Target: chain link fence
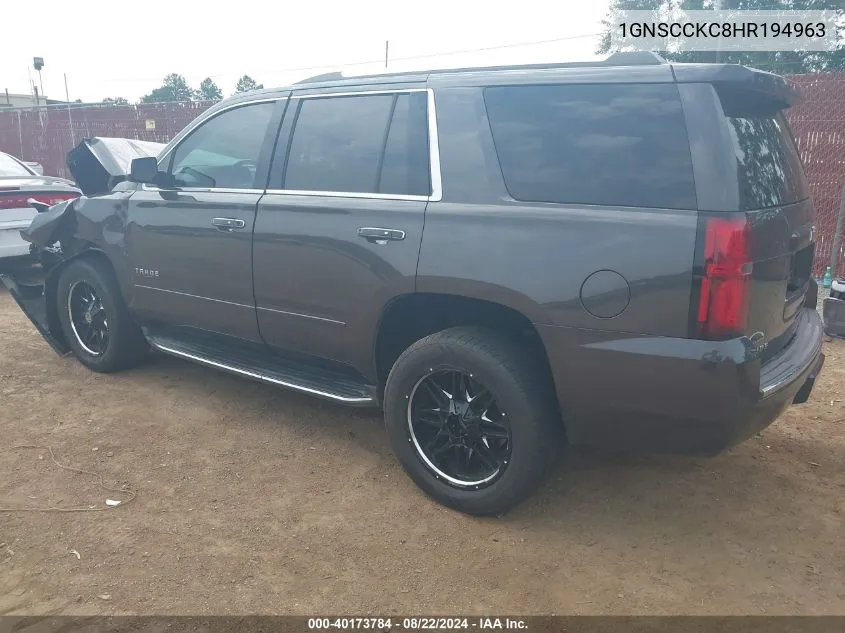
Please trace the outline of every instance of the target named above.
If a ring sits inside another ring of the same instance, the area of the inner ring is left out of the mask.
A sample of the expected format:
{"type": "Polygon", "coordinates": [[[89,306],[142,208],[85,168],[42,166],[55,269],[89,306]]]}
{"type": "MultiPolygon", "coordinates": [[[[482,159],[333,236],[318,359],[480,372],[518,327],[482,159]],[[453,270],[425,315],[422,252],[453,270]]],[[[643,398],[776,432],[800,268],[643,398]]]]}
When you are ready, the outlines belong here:
{"type": "MultiPolygon", "coordinates": [[[[821,275],[830,262],[835,230],[845,183],[845,72],[798,75],[789,77],[790,81],[802,94],[803,100],[788,110],[789,120],[799,148],[809,182],[817,214],[817,241],[814,274],[821,275]]],[[[837,271],[839,275],[845,275],[845,257],[842,252],[845,247],[845,241],[840,236],[837,271]]]]}
{"type": "MultiPolygon", "coordinates": [[[[36,161],[43,166],[45,174],[69,177],[65,164],[65,154],[83,139],[99,136],[120,137],[167,143],[179,130],[213,104],[206,102],[118,105],[107,104],[72,104],[39,109],[0,111],[0,149],[28,161],[36,161]]],[[[805,166],[817,212],[817,245],[814,274],[820,276],[830,261],[834,235],[845,178],[845,72],[790,76],[789,81],[802,92],[804,100],[789,110],[789,118],[805,166]]],[[[839,244],[838,275],[845,275],[845,238],[839,244]]]]}
{"type": "Polygon", "coordinates": [[[213,104],[209,102],[189,102],[185,103],[167,103],[118,106],[109,104],[73,104],[30,109],[0,110],[0,150],[26,160],[40,163],[47,175],[70,177],[65,164],[66,154],[83,139],[95,137],[118,137],[166,143],[191,121],[213,104]]]}

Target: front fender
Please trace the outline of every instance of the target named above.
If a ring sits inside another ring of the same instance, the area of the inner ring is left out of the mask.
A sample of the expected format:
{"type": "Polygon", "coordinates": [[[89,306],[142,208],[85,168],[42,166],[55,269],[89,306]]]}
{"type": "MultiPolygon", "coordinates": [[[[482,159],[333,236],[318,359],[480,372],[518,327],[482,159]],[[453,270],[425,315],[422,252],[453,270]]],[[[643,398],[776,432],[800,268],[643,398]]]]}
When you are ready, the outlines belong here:
{"type": "Polygon", "coordinates": [[[67,355],[71,350],[63,331],[58,316],[57,293],[57,283],[61,271],[72,262],[80,258],[95,256],[108,260],[107,256],[102,250],[91,247],[60,261],[45,272],[41,280],[35,281],[29,280],[19,274],[11,273],[0,274],[0,280],[6,287],[12,297],[49,345],[61,356],[67,355]]]}

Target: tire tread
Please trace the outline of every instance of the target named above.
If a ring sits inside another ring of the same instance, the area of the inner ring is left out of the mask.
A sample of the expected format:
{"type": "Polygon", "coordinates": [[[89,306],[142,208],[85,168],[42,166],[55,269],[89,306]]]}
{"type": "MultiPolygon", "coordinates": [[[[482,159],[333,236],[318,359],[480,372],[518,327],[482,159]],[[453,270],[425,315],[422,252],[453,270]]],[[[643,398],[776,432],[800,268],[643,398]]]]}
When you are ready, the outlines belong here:
{"type": "MultiPolygon", "coordinates": [[[[523,500],[545,477],[554,463],[565,440],[557,404],[547,370],[543,363],[520,347],[515,341],[507,339],[494,330],[476,326],[458,326],[429,335],[409,346],[398,358],[388,377],[385,393],[385,412],[387,417],[389,410],[388,401],[402,396],[395,391],[401,386],[395,384],[396,370],[420,355],[427,355],[433,349],[436,356],[444,356],[460,348],[474,356],[496,365],[508,375],[520,397],[529,407],[535,432],[544,436],[535,438],[536,459],[529,465],[522,464],[526,474],[517,485],[504,488],[494,501],[488,500],[482,503],[475,503],[461,489],[453,489],[454,493],[444,486],[442,491],[433,495],[442,502],[461,511],[479,515],[500,514],[523,500]]],[[[419,480],[406,466],[406,470],[420,484],[419,480]]],[[[423,489],[432,494],[429,485],[423,489]]]]}
{"type": "Polygon", "coordinates": [[[144,360],[148,352],[148,344],[140,328],[135,322],[124,301],[116,276],[111,268],[94,258],[82,257],[70,263],[61,271],[57,286],[58,298],[57,302],[61,323],[75,356],[89,369],[102,373],[112,373],[136,366],[144,360]],[[115,312],[109,317],[114,324],[111,333],[110,347],[102,357],[90,358],[83,351],[79,350],[64,310],[66,290],[74,280],[94,280],[104,287],[115,312]]]}

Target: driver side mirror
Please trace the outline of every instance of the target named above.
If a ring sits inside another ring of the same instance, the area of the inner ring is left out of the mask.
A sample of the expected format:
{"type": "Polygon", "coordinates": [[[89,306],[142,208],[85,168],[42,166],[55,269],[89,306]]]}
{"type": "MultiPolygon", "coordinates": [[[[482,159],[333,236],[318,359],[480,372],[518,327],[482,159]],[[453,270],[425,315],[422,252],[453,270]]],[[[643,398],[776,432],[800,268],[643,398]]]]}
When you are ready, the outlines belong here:
{"type": "Polygon", "coordinates": [[[129,180],[138,183],[154,183],[158,174],[158,165],[156,157],[150,156],[136,158],[132,160],[130,169],[129,180]]]}

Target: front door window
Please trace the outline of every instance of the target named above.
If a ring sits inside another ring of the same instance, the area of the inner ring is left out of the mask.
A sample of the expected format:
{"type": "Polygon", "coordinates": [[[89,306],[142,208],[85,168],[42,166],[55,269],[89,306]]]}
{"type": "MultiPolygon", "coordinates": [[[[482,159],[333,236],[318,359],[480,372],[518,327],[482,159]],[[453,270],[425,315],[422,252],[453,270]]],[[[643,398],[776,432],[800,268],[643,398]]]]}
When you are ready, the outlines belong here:
{"type": "Polygon", "coordinates": [[[263,188],[263,183],[256,183],[256,171],[259,155],[274,108],[274,103],[266,102],[239,107],[223,112],[204,123],[183,141],[175,150],[170,171],[172,184],[177,187],[212,189],[246,189],[263,188]]]}

